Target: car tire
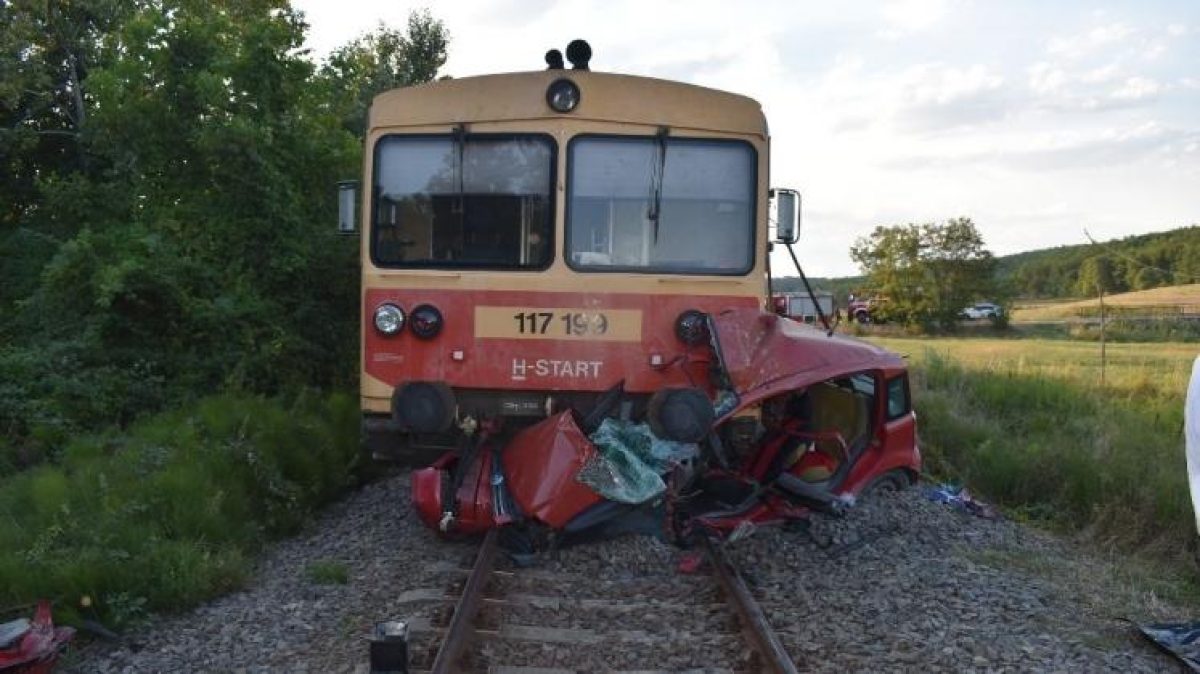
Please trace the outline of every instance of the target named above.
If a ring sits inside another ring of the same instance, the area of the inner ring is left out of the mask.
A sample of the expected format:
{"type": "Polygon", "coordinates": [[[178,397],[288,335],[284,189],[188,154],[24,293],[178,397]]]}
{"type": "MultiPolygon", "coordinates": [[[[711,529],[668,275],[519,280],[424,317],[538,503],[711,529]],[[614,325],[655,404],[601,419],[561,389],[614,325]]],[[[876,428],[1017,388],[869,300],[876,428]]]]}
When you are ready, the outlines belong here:
{"type": "Polygon", "coordinates": [[[861,324],[868,324],[872,321],[869,313],[865,311],[856,312],[854,316],[856,321],[861,324]]]}
{"type": "Polygon", "coordinates": [[[903,469],[893,469],[878,476],[867,485],[861,492],[862,498],[870,498],[879,494],[903,491],[912,485],[912,480],[908,472],[903,469]]]}

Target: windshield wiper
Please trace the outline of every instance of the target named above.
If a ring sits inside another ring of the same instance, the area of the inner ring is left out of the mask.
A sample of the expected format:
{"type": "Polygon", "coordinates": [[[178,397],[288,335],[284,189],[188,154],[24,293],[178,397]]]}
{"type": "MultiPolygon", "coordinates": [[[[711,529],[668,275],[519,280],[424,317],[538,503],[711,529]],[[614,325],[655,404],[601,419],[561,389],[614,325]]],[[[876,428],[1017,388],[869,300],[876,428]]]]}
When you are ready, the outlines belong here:
{"type": "Polygon", "coordinates": [[[649,220],[653,223],[653,241],[657,245],[661,213],[662,191],[666,157],[666,142],[669,131],[669,127],[659,127],[656,137],[657,160],[651,171],[650,198],[650,207],[647,215],[649,220]]]}

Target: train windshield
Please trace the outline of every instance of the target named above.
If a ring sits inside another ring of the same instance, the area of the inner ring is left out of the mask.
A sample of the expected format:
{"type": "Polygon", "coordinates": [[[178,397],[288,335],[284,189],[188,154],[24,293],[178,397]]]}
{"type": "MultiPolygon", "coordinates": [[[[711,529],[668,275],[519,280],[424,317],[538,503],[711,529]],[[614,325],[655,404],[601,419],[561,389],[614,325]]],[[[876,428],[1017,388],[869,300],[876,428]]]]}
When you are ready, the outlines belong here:
{"type": "Polygon", "coordinates": [[[741,275],[753,268],[756,171],[755,151],[749,144],[737,141],[644,137],[581,136],[572,141],[569,152],[570,170],[567,224],[567,262],[579,270],[741,275]]]}
{"type": "Polygon", "coordinates": [[[551,263],[553,226],[552,187],[554,146],[546,136],[517,136],[450,135],[444,136],[388,136],[377,142],[375,158],[371,251],[374,261],[381,266],[433,268],[544,268],[551,263]]]}

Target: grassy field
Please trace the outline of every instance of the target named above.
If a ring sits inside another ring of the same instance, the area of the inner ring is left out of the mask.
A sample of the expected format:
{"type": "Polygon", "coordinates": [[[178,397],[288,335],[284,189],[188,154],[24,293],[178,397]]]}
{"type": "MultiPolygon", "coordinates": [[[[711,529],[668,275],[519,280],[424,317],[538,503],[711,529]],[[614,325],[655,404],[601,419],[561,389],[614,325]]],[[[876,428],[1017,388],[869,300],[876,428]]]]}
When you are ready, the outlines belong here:
{"type": "Polygon", "coordinates": [[[1182,437],[1183,403],[1191,367],[1200,345],[1171,343],[1109,345],[1103,387],[1098,344],[1062,340],[880,338],[872,340],[907,356],[914,365],[915,396],[926,467],[939,478],[963,481],[1017,515],[1088,533],[1101,542],[1173,556],[1195,547],[1196,533],[1187,484],[1182,437]]]}
{"type": "MultiPolygon", "coordinates": [[[[1200,284],[1192,284],[1157,288],[1148,290],[1114,294],[1105,298],[1106,309],[1117,315],[1128,314],[1151,315],[1176,315],[1182,312],[1189,313],[1200,312],[1200,284]]],[[[1099,302],[1097,297],[1074,301],[1062,301],[1019,303],[1012,310],[1012,319],[1014,323],[1063,320],[1073,318],[1099,316],[1099,302]]]]}

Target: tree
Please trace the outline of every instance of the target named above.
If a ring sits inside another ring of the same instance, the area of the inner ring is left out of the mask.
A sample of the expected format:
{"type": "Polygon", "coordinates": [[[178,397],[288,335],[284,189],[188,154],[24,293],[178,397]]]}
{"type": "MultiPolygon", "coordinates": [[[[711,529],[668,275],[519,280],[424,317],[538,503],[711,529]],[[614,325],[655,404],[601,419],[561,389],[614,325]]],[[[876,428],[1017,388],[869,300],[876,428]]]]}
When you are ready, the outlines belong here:
{"type": "Polygon", "coordinates": [[[90,71],[101,64],[100,43],[102,36],[129,15],[134,5],[133,1],[107,0],[0,0],[0,176],[0,260],[0,314],[11,315],[13,303],[31,293],[39,274],[59,245],[78,231],[78,220],[47,218],[43,196],[48,186],[58,187],[84,171],[87,157],[83,138],[91,101],[85,94],[85,81],[90,71]]]}
{"type": "Polygon", "coordinates": [[[851,256],[859,265],[876,291],[889,299],[883,309],[886,317],[915,325],[950,328],[956,324],[959,310],[977,299],[994,299],[998,288],[994,278],[995,259],[986,248],[978,230],[970,218],[960,217],[945,222],[876,227],[870,236],[858,239],[851,249],[851,256]]]}
{"type": "MultiPolygon", "coordinates": [[[[0,214],[0,252],[4,252],[4,227],[51,233],[44,261],[34,266],[0,265],[26,283],[18,301],[4,304],[0,377],[0,435],[21,436],[40,424],[69,429],[115,423],[221,388],[273,393],[297,386],[343,386],[353,380],[358,326],[358,242],[335,234],[335,182],[359,172],[362,140],[345,128],[344,105],[303,49],[305,23],[285,0],[112,0],[121,10],[100,22],[104,0],[0,2],[0,66],[4,121],[19,126],[23,138],[69,139],[69,147],[25,142],[5,146],[4,165],[31,166],[36,177],[21,184],[23,205],[0,214]],[[50,55],[52,41],[68,42],[82,56],[50,55]],[[41,35],[48,19],[70,21],[58,34],[41,35]],[[7,78],[9,72],[25,73],[19,85],[7,78]]],[[[389,72],[408,83],[432,77],[445,58],[445,34],[425,29],[441,25],[425,14],[387,57],[389,72]],[[405,54],[441,54],[410,64],[405,54]]]]}
{"type": "Polygon", "coordinates": [[[1109,257],[1102,255],[1085,259],[1080,266],[1076,286],[1077,292],[1084,296],[1093,296],[1099,292],[1110,293],[1117,291],[1117,275],[1112,262],[1109,257]]]}
{"type": "Polygon", "coordinates": [[[432,81],[446,61],[449,35],[442,23],[425,10],[410,12],[407,33],[379,24],[375,30],[335,50],[321,68],[320,75],[330,90],[329,98],[345,128],[361,138],[365,132],[366,114],[372,100],[377,94],[390,89],[432,81]]]}

